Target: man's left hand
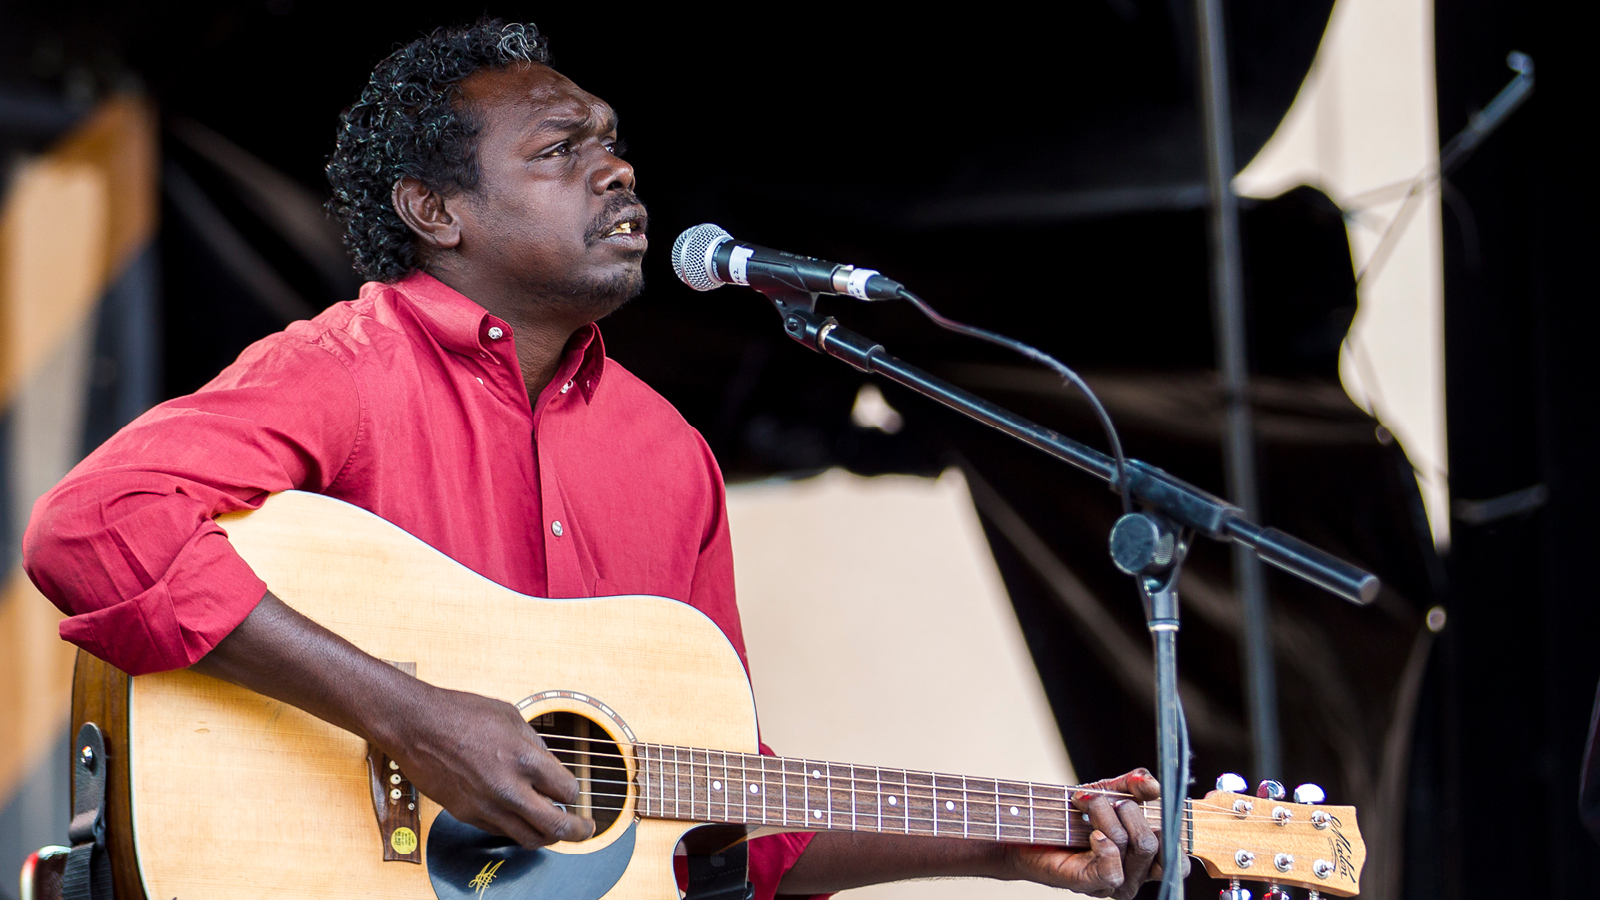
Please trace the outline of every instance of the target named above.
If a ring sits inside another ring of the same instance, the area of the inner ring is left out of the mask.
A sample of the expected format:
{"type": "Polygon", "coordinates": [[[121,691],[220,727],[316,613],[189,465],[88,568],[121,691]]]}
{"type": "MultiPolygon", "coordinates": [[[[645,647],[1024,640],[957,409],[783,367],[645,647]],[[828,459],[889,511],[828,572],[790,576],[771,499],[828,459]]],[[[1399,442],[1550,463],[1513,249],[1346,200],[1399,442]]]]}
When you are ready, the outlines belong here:
{"type": "Polygon", "coordinates": [[[1116,778],[1080,786],[1091,791],[1074,790],[1073,805],[1087,815],[1094,830],[1088,851],[1038,845],[1007,845],[1007,859],[1018,877],[1056,887],[1066,888],[1096,897],[1131,898],[1147,880],[1160,877],[1161,869],[1157,861],[1160,842],[1139,803],[1160,798],[1160,786],[1147,770],[1139,769],[1116,778]],[[1107,796],[1105,792],[1130,795],[1130,797],[1107,796]]]}

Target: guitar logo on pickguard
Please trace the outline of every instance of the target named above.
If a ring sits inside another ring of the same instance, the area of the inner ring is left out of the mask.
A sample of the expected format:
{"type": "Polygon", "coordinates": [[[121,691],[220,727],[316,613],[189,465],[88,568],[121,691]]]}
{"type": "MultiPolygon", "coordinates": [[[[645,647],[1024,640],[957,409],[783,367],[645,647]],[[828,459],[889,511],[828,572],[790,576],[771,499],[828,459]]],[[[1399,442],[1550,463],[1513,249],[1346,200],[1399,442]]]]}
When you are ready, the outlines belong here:
{"type": "Polygon", "coordinates": [[[482,870],[469,882],[469,888],[475,888],[480,898],[494,879],[498,870],[504,861],[502,860],[484,866],[482,870]]]}

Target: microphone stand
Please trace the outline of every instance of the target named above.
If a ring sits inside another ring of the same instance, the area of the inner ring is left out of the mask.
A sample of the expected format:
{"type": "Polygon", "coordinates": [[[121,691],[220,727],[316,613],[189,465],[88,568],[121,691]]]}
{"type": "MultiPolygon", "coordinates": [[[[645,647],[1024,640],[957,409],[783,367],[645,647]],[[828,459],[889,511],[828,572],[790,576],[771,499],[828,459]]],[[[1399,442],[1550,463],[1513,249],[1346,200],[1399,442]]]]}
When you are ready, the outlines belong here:
{"type": "MultiPolygon", "coordinates": [[[[1377,577],[1280,531],[1253,523],[1235,506],[1144,462],[1126,460],[1126,484],[1121,483],[1114,458],[1015,414],[890,355],[881,345],[815,312],[816,293],[765,291],[781,315],[786,334],[811,350],[842,360],[863,373],[878,374],[1107,482],[1116,493],[1127,492],[1141,511],[1121,517],[1109,537],[1113,563],[1137,582],[1154,645],[1156,699],[1158,778],[1167,797],[1185,798],[1188,790],[1186,744],[1178,693],[1176,641],[1179,629],[1178,574],[1194,534],[1245,545],[1264,561],[1350,601],[1364,606],[1377,596],[1377,577]]],[[[1192,849],[1192,830],[1186,834],[1182,826],[1185,802],[1162,802],[1162,866],[1181,899],[1181,853],[1192,849]]]]}

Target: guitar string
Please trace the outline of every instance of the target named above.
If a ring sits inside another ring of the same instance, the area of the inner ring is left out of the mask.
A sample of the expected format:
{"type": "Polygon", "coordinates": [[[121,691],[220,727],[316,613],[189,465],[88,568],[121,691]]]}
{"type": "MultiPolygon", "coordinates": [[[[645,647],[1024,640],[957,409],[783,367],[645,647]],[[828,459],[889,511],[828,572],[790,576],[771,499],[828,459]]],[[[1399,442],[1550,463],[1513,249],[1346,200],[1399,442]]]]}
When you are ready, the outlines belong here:
{"type": "MultiPolygon", "coordinates": [[[[1051,820],[1041,825],[1036,818],[1028,825],[1008,825],[1003,822],[981,821],[975,823],[964,815],[962,824],[969,831],[972,824],[976,824],[985,830],[992,825],[996,830],[995,839],[1020,844],[1020,835],[1007,835],[1003,829],[1029,828],[1030,840],[1024,843],[1077,846],[1073,841],[1086,839],[1088,835],[1073,835],[1074,830],[1094,829],[1089,823],[1076,821],[1072,815],[1081,815],[1080,811],[1055,810],[1048,807],[1041,811],[1051,814],[1047,819],[1054,820],[1059,816],[1060,825],[1051,820]],[[1040,829],[1049,837],[1059,834],[1059,839],[1041,841],[1037,840],[1040,829]]],[[[840,810],[833,802],[833,789],[827,789],[830,795],[827,809],[830,825],[826,830],[844,830],[915,834],[936,834],[939,824],[956,824],[939,818],[936,812],[933,816],[920,815],[918,810],[908,806],[901,814],[884,817],[869,812],[867,817],[879,819],[876,827],[833,825],[833,816],[851,814],[852,810],[840,810]],[[897,830],[891,823],[898,819],[902,826],[897,830]],[[883,823],[886,817],[891,824],[887,826],[883,823]]],[[[673,800],[674,811],[668,814],[664,797],[659,799],[641,795],[639,803],[645,806],[661,806],[655,817],[694,821],[702,819],[696,813],[695,807],[704,803],[706,810],[705,818],[716,818],[710,807],[720,802],[726,817],[734,804],[726,800],[719,801],[708,795],[703,799],[689,798],[690,811],[685,815],[681,809],[684,801],[677,799],[673,800]]],[[[1227,840],[1216,840],[1200,835],[1191,834],[1187,844],[1191,849],[1236,851],[1252,841],[1236,836],[1227,840]]],[[[1264,815],[1249,815],[1242,817],[1230,812],[1228,817],[1243,820],[1254,818],[1277,827],[1312,824],[1292,822],[1282,825],[1264,815]]],[[[803,813],[823,811],[811,809],[808,803],[803,810],[788,810],[787,805],[780,811],[781,819],[780,825],[787,825],[790,813],[797,812],[802,814],[801,822],[811,825],[811,820],[803,818],[803,813]]],[[[591,798],[620,799],[624,804],[630,794],[590,793],[591,798]]],[[[1145,807],[1141,810],[1149,821],[1152,813],[1159,819],[1160,810],[1145,807]]],[[[1188,824],[1194,824],[1195,817],[1190,815],[1181,816],[1188,824]]],[[[1255,845],[1263,853],[1270,853],[1274,849],[1255,845]]],[[[767,815],[761,815],[759,822],[767,825],[767,815]]],[[[753,824],[758,820],[745,817],[744,823],[753,824]]],[[[992,793],[974,791],[970,793],[992,793]]]]}
{"type": "MultiPolygon", "coordinates": [[[[682,821],[727,821],[737,824],[775,825],[779,827],[790,827],[789,818],[799,816],[800,822],[791,826],[808,830],[849,831],[933,836],[938,834],[937,826],[964,824],[970,829],[974,824],[986,832],[996,824],[986,821],[956,823],[947,819],[909,814],[884,816],[879,825],[832,823],[832,816],[846,816],[850,811],[829,807],[830,824],[818,829],[802,813],[817,811],[811,808],[777,810],[779,821],[770,821],[768,816],[734,818],[728,811],[738,804],[697,799],[690,801],[666,801],[656,797],[653,803],[641,800],[640,805],[661,807],[658,811],[642,814],[648,817],[682,821]],[[726,818],[720,818],[710,809],[713,804],[723,806],[726,818]],[[674,807],[691,806],[687,814],[676,808],[670,812],[666,808],[669,803],[674,807]],[[698,815],[695,807],[706,807],[705,815],[698,815]]],[[[1074,821],[1069,817],[1064,825],[1033,823],[1029,825],[1000,823],[994,837],[986,833],[968,836],[976,839],[995,840],[1005,843],[1019,843],[1082,848],[1088,835],[1082,832],[1095,830],[1091,824],[1074,821]],[[1029,836],[1026,840],[1015,832],[1028,828],[1029,836]]],[[[1209,838],[1203,835],[1191,835],[1184,845],[1191,850],[1233,852],[1254,847],[1258,854],[1268,854],[1279,848],[1256,842],[1248,836],[1239,835],[1226,839],[1209,838]]],[[[1159,810],[1146,810],[1146,818],[1150,825],[1159,825],[1159,810]]],[[[589,796],[626,799],[630,795],[592,794],[589,796]]],[[[1293,832],[1284,832],[1285,837],[1304,838],[1293,832]]],[[[877,819],[876,813],[867,813],[865,819],[877,819]]],[[[1194,824],[1193,820],[1185,817],[1185,824],[1194,824]]],[[[1279,874],[1278,880],[1290,880],[1279,874]]]]}
{"type": "MultiPolygon", "coordinates": [[[[1047,806],[1035,808],[1031,826],[1019,824],[1008,825],[1003,820],[996,826],[1001,829],[1030,827],[1035,830],[1042,828],[1048,831],[1064,830],[1069,839],[1073,829],[1093,828],[1087,821],[1080,822],[1072,817],[1083,815],[1081,810],[1058,810],[1047,806]],[[1037,817],[1039,812],[1046,813],[1046,823],[1040,824],[1037,817]]],[[[916,800],[930,801],[929,805],[936,809],[933,794],[919,795],[905,792],[909,805],[901,815],[890,815],[886,818],[891,821],[898,819],[906,823],[904,830],[909,833],[911,823],[935,825],[947,822],[935,813],[932,817],[912,814],[919,811],[909,804],[916,800]]],[[[1256,819],[1262,824],[1282,828],[1304,825],[1315,827],[1309,821],[1302,823],[1292,821],[1280,824],[1268,815],[1254,813],[1243,815],[1213,805],[1210,810],[1216,810],[1208,818],[1225,818],[1241,822],[1256,819]]],[[[711,804],[720,803],[726,809],[732,804],[726,800],[719,800],[707,793],[702,797],[691,797],[688,802],[691,808],[686,820],[696,819],[693,808],[703,803],[707,808],[709,817],[711,804]]],[[[1190,801],[1190,805],[1200,808],[1186,810],[1180,818],[1191,825],[1206,815],[1208,805],[1201,801],[1190,801]]],[[[807,788],[813,790],[826,790],[829,795],[826,810],[832,815],[850,814],[853,810],[836,808],[834,793],[846,788],[818,788],[813,785],[807,788]]],[[[1221,846],[1236,847],[1239,841],[1233,840],[1218,844],[1202,836],[1192,836],[1191,846],[1221,846]]],[[[982,794],[986,801],[977,805],[980,810],[988,807],[987,797],[994,795],[993,791],[951,789],[948,793],[982,794]]],[[[629,794],[591,792],[590,797],[626,800],[629,794]]],[[[1140,810],[1148,820],[1153,816],[1159,821],[1160,810],[1144,807],[1140,810]]],[[[973,822],[965,809],[974,805],[970,800],[964,800],[963,822],[969,827],[973,822]]],[[[609,784],[632,784],[628,782],[594,779],[609,784]]],[[[976,824],[983,826],[996,825],[993,821],[979,820],[976,824]]],[[[654,799],[647,796],[641,798],[641,802],[651,804],[654,799]]],[[[673,802],[674,807],[681,807],[684,801],[676,798],[673,802]]],[[[694,777],[690,778],[690,787],[694,786],[694,777]]],[[[877,819],[876,812],[866,814],[877,819]]],[[[683,780],[680,775],[676,780],[680,785],[683,780]]],[[[806,811],[821,811],[810,809],[808,802],[806,811]]],[[[860,810],[854,810],[855,815],[860,815],[860,810]]],[[[665,814],[665,801],[661,801],[665,814]]],[[[877,830],[883,830],[881,823],[877,830]]]]}
{"type": "MultiPolygon", "coordinates": [[[[1202,799],[1192,799],[1188,802],[1193,808],[1193,814],[1203,814],[1215,817],[1243,820],[1253,817],[1278,823],[1268,815],[1248,813],[1242,815],[1230,807],[1217,806],[1206,802],[1202,799]]],[[[910,788],[926,788],[933,793],[921,795],[919,799],[928,799],[938,793],[981,794],[986,798],[998,794],[1021,800],[1020,795],[1014,794],[1009,790],[999,791],[953,788],[939,788],[937,784],[921,785],[911,785],[909,783],[903,786],[910,788]]],[[[1100,789],[1036,784],[1031,786],[1024,782],[1008,782],[1013,787],[1019,786],[1036,788],[1043,787],[1053,791],[1068,791],[1072,793],[1096,793],[1111,797],[1134,799],[1132,795],[1100,789]]],[[[830,772],[827,778],[830,783],[840,781],[851,781],[852,787],[830,787],[829,790],[855,790],[853,785],[859,783],[883,785],[882,780],[876,781],[870,778],[835,775],[830,772]]],[[[801,759],[763,756],[755,757],[733,751],[733,756],[742,760],[754,759],[796,762],[812,767],[815,772],[815,766],[842,765],[815,762],[801,759]]],[[[790,776],[799,774],[804,780],[805,774],[783,771],[773,773],[764,766],[758,767],[747,766],[742,763],[737,767],[742,774],[757,770],[764,776],[775,774],[784,776],[784,787],[796,786],[787,781],[790,776]]],[[[694,765],[692,753],[690,761],[677,758],[676,751],[687,751],[692,748],[677,748],[666,745],[639,744],[640,749],[673,750],[675,765],[694,765]]],[[[562,752],[618,759],[625,759],[624,754],[587,750],[567,750],[556,748],[562,752]]],[[[559,735],[549,735],[551,737],[579,742],[586,742],[596,740],[559,735]]],[[[931,778],[950,778],[959,776],[946,776],[933,773],[920,773],[902,772],[906,776],[913,774],[925,775],[931,778]]],[[[726,758],[728,752],[696,749],[700,754],[721,753],[726,758]]],[[[920,795],[918,791],[909,790],[901,792],[909,798],[920,795]]],[[[721,768],[731,772],[736,766],[724,764],[721,768]]],[[[881,767],[860,766],[861,769],[872,768],[881,772],[881,767]]],[[[667,761],[664,756],[656,760],[664,765],[667,761]]],[[[1292,808],[1287,803],[1284,808],[1292,808]]],[[[996,779],[997,787],[1001,781],[996,779]]],[[[705,766],[710,763],[698,763],[705,766]]]]}
{"type": "MultiPolygon", "coordinates": [[[[808,768],[821,766],[844,767],[850,764],[832,763],[795,758],[760,756],[733,751],[709,750],[697,748],[675,748],[669,745],[637,744],[636,747],[670,751],[674,750],[703,754],[718,754],[745,759],[760,759],[781,762],[799,763],[808,768]]],[[[1037,784],[1033,786],[1084,794],[1092,794],[1131,799],[1135,799],[1132,794],[1084,785],[1070,786],[1037,784]]],[[[624,760],[631,758],[628,754],[604,751],[551,748],[551,752],[566,752],[624,760]]],[[[900,772],[907,777],[926,777],[932,779],[957,779],[963,776],[912,770],[889,769],[900,772]]],[[[593,738],[579,738],[562,735],[542,735],[542,737],[568,740],[576,742],[599,741],[593,738]]],[[[736,767],[743,771],[762,771],[761,767],[741,764],[736,767]]],[[[984,778],[1025,787],[1028,782],[984,778]]],[[[801,773],[779,771],[771,774],[806,776],[801,773]]],[[[957,788],[939,788],[935,785],[925,785],[932,789],[957,791],[957,788]]],[[[858,765],[858,769],[872,769],[889,768],[858,765]]],[[[689,765],[691,760],[677,759],[678,764],[689,765]]],[[[830,774],[831,778],[842,779],[848,776],[830,774]]],[[[674,762],[664,757],[658,761],[665,763],[674,762]]]]}
{"type": "MultiPolygon", "coordinates": [[[[989,790],[978,788],[939,788],[934,785],[903,785],[860,777],[851,778],[844,775],[830,775],[826,777],[829,787],[818,788],[812,778],[801,773],[787,772],[774,773],[763,769],[759,771],[764,775],[780,774],[785,776],[782,786],[786,788],[837,791],[850,790],[865,793],[887,793],[886,788],[902,787],[911,789],[894,792],[907,797],[908,801],[919,800],[935,801],[938,794],[963,796],[963,805],[974,805],[970,797],[977,796],[983,799],[976,805],[982,808],[989,806],[988,798],[998,796],[1017,801],[1014,805],[1022,803],[1025,798],[1011,790],[989,790]],[[798,775],[802,780],[797,783],[789,780],[789,776],[798,775]],[[854,787],[862,784],[867,785],[866,789],[854,787]],[[848,787],[837,782],[849,782],[848,787]]],[[[1199,799],[1189,799],[1191,810],[1185,813],[1191,822],[1197,817],[1244,820],[1256,818],[1277,823],[1269,814],[1246,813],[1242,814],[1229,807],[1218,806],[1199,799]]],[[[737,768],[742,774],[752,772],[752,767],[728,765],[722,768],[731,773],[737,768]]],[[[605,779],[591,779],[596,782],[610,784],[626,784],[631,782],[605,779]]],[[[1064,802],[1067,798],[1046,798],[1053,802],[1064,802]]],[[[584,751],[559,751],[583,755],[584,751]]],[[[1064,790],[1059,786],[1048,786],[1055,790],[1064,790]]],[[[614,767],[602,767],[613,771],[619,771],[614,767]]],[[[1049,808],[1030,803],[1035,808],[1049,808]]],[[[997,806],[1006,806],[1008,802],[1001,802],[997,806]]],[[[1128,799],[1135,799],[1128,795],[1120,795],[1128,799]]],[[[1295,808],[1284,803],[1286,809],[1295,808]]],[[[690,781],[691,787],[695,780],[691,777],[690,781]]],[[[680,774],[678,779],[681,784],[682,778],[680,774]]],[[[768,783],[764,777],[761,782],[768,783]]],[[[664,764],[667,760],[658,760],[664,764]]],[[[684,766],[687,762],[679,761],[684,766]]],[[[753,779],[745,778],[747,782],[753,779]]]]}
{"type": "MultiPolygon", "coordinates": [[[[1000,779],[994,779],[998,785],[1008,786],[997,791],[980,789],[942,788],[935,784],[924,785],[904,784],[908,790],[900,792],[909,797],[920,796],[917,789],[925,789],[930,792],[925,797],[931,797],[937,793],[992,796],[996,794],[1013,799],[1026,799],[1014,788],[1031,786],[1026,782],[1011,782],[1000,779]]],[[[803,780],[799,784],[807,784],[813,777],[802,772],[772,771],[762,766],[735,765],[727,764],[719,766],[714,763],[709,764],[698,760],[692,761],[679,759],[675,764],[685,766],[691,765],[705,766],[709,765],[731,772],[737,769],[742,774],[754,771],[766,775],[778,775],[784,777],[783,785],[790,786],[794,784],[787,779],[797,776],[803,780]]],[[[1035,789],[1043,787],[1053,791],[1064,791],[1070,794],[1077,793],[1102,795],[1110,798],[1137,799],[1131,794],[1100,789],[1071,786],[1032,784],[1035,789]]],[[[880,785],[879,792],[883,786],[890,787],[902,786],[866,777],[830,773],[824,778],[831,783],[845,781],[855,784],[880,785]]],[[[552,748],[552,753],[563,753],[575,756],[621,760],[627,760],[627,755],[600,751],[552,748]]],[[[1202,799],[1192,799],[1188,801],[1201,811],[1231,818],[1239,818],[1240,814],[1231,808],[1207,803],[1202,799]]],[[[813,767],[831,765],[783,757],[754,757],[765,760],[801,762],[813,767]]],[[[932,773],[908,772],[901,770],[890,771],[902,771],[903,776],[922,775],[933,778],[956,778],[961,776],[951,776],[932,773]]],[[[664,765],[673,761],[663,758],[649,762],[658,762],[664,765]]],[[[857,766],[853,768],[881,770],[881,767],[857,766]]],[[[730,751],[735,757],[752,758],[747,754],[741,754],[730,751]]],[[[618,767],[601,765],[597,768],[608,768],[616,772],[618,767]]],[[[845,790],[854,788],[840,787],[832,787],[831,790],[845,790]]],[[[655,749],[661,745],[648,745],[655,749]]],[[[709,751],[711,753],[723,753],[723,751],[709,751]]],[[[552,737],[565,738],[566,736],[556,735],[552,737]]],[[[1285,808],[1293,808],[1285,802],[1285,808]]],[[[576,738],[570,740],[586,740],[576,738]]],[[[708,751],[696,751],[703,753],[708,751]]]]}

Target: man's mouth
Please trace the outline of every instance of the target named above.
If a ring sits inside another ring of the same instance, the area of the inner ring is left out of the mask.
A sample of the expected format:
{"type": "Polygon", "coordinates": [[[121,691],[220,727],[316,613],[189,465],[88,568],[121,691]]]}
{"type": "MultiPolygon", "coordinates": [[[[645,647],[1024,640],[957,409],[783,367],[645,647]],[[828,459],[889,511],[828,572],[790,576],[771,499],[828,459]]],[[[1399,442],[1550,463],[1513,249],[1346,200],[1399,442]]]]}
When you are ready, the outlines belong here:
{"type": "Polygon", "coordinates": [[[600,226],[592,232],[591,242],[603,241],[632,248],[640,248],[645,244],[648,227],[648,216],[642,205],[634,200],[619,205],[608,215],[609,223],[600,226]]]}

